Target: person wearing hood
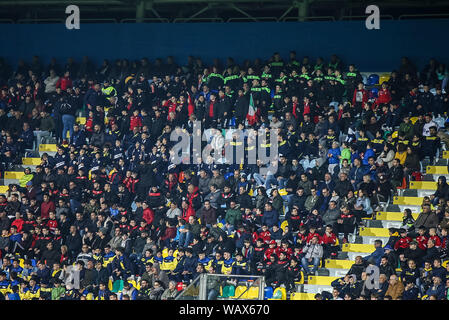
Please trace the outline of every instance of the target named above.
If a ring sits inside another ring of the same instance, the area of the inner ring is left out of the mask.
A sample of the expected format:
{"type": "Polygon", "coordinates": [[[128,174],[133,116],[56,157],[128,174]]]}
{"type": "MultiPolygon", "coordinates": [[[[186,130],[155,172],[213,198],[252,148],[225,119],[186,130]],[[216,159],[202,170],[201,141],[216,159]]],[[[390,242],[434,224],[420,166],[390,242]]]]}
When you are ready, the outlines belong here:
{"type": "Polygon", "coordinates": [[[439,201],[440,197],[446,200],[449,199],[449,186],[446,181],[446,177],[441,175],[438,179],[437,184],[437,189],[434,194],[430,196],[433,205],[437,205],[439,201]]]}

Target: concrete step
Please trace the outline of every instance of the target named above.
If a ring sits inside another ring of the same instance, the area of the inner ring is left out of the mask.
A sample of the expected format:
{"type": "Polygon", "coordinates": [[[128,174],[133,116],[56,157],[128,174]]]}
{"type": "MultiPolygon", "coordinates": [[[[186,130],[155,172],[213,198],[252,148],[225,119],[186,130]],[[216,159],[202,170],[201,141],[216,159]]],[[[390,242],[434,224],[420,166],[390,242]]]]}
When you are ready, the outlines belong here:
{"type": "Polygon", "coordinates": [[[323,291],[327,291],[331,293],[333,288],[329,285],[316,285],[304,284],[303,288],[302,286],[303,293],[309,293],[313,294],[320,293],[323,291]]]}
{"type": "Polygon", "coordinates": [[[389,237],[381,237],[367,236],[363,236],[361,242],[361,244],[365,244],[374,245],[374,242],[377,240],[381,240],[383,244],[386,244],[388,241],[389,237]]]}

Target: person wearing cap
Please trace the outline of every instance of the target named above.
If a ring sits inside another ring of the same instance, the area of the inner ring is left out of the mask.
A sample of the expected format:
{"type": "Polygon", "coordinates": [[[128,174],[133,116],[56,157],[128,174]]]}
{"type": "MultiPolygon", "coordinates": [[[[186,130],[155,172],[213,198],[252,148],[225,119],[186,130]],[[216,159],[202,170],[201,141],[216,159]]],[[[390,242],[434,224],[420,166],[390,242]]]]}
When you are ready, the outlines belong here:
{"type": "Polygon", "coordinates": [[[407,260],[414,260],[418,266],[422,265],[423,260],[422,260],[425,254],[424,250],[418,247],[418,243],[416,240],[412,240],[409,245],[410,246],[403,251],[404,255],[407,260]]]}

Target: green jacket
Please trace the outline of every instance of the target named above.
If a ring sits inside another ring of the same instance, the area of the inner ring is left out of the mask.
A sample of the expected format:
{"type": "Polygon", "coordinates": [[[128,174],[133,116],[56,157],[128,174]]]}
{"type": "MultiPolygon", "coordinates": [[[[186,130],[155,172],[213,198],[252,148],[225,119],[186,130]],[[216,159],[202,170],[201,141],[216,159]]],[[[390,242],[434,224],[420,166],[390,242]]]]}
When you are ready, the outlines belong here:
{"type": "Polygon", "coordinates": [[[62,286],[61,286],[57,288],[56,287],[52,289],[51,294],[51,300],[60,300],[61,296],[65,294],[65,288],[62,286]]]}
{"type": "Polygon", "coordinates": [[[404,135],[406,139],[411,139],[413,136],[413,124],[409,122],[409,123],[402,122],[399,127],[398,134],[401,135],[403,134],[404,135]]]}
{"type": "Polygon", "coordinates": [[[229,209],[226,211],[225,222],[231,225],[235,225],[237,221],[241,220],[241,217],[242,215],[239,209],[229,209]]]}
{"type": "Polygon", "coordinates": [[[342,150],[341,153],[340,163],[342,163],[344,159],[347,159],[350,164],[351,162],[351,152],[349,148],[346,148],[342,150]]]}

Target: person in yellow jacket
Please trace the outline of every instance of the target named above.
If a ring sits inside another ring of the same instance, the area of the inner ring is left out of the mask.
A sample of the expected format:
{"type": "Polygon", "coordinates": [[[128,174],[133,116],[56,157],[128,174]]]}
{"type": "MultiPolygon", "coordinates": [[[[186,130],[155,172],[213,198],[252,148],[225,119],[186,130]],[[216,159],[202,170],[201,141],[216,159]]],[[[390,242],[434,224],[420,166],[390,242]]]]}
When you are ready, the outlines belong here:
{"type": "Polygon", "coordinates": [[[178,262],[176,258],[174,256],[174,252],[173,248],[169,248],[167,252],[167,256],[163,258],[160,269],[170,273],[176,268],[178,262]]]}
{"type": "Polygon", "coordinates": [[[24,173],[24,175],[19,179],[19,183],[20,187],[25,188],[28,182],[32,180],[34,176],[34,174],[32,173],[30,168],[25,168],[24,173]]]}

